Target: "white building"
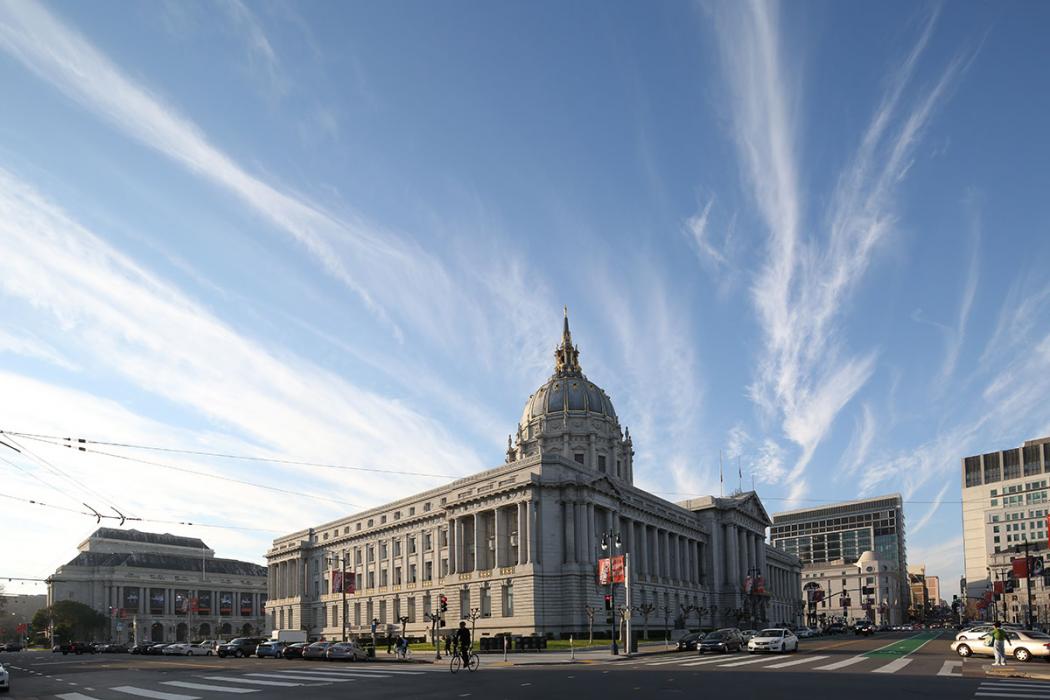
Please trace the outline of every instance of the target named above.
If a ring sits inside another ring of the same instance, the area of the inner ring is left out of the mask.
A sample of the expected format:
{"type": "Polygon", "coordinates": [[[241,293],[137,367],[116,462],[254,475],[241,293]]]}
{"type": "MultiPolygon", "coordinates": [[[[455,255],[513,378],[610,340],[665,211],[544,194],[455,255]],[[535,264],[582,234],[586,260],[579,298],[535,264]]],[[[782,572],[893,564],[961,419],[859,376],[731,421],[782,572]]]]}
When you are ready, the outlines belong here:
{"type": "Polygon", "coordinates": [[[972,615],[975,601],[991,591],[992,582],[990,572],[995,554],[1015,552],[1027,542],[1032,550],[1046,548],[1047,518],[1050,513],[1050,437],[1026,441],[1021,447],[965,457],[961,461],[962,473],[963,529],[966,594],[972,615]]]}
{"type": "MultiPolygon", "coordinates": [[[[367,631],[373,619],[386,626],[406,617],[410,634],[422,634],[428,627],[424,614],[438,612],[440,595],[447,596],[450,627],[476,610],[478,636],[505,632],[559,636],[586,633],[589,608],[598,610],[594,630],[608,629],[602,616],[606,589],[596,584],[596,565],[605,533],[618,538],[630,559],[633,622],[654,627],[664,622],[694,627],[735,624],[747,615],[756,624],[794,621],[800,613],[799,560],[764,544],[769,518],[755,493],[671,503],[634,486],[634,447],[629,432],[621,427],[609,396],[583,375],[566,319],[552,377],[528,398],[503,465],[394,502],[276,539],[269,551],[269,624],[275,628],[304,628],[313,636],[340,636],[344,625],[352,632],[367,631]],[[332,555],[345,559],[357,585],[345,611],[340,611],[342,595],[333,588],[332,555]],[[763,585],[745,586],[761,577],[763,585]]],[[[617,585],[616,604],[624,602],[623,587],[617,585]]]]}
{"type": "Polygon", "coordinates": [[[258,634],[263,626],[266,601],[266,568],[253,563],[217,558],[201,539],[112,528],[100,528],[78,546],[80,553],[48,578],[48,606],[63,600],[73,600],[90,606],[111,619],[107,640],[126,642],[171,642],[258,634]]]}
{"type": "Polygon", "coordinates": [[[848,562],[844,559],[804,565],[802,572],[802,590],[807,603],[806,623],[811,626],[825,626],[834,622],[840,622],[850,625],[866,620],[878,625],[899,625],[903,623],[903,613],[906,603],[901,598],[900,573],[896,559],[879,560],[873,551],[864,551],[856,562],[848,562]]]}

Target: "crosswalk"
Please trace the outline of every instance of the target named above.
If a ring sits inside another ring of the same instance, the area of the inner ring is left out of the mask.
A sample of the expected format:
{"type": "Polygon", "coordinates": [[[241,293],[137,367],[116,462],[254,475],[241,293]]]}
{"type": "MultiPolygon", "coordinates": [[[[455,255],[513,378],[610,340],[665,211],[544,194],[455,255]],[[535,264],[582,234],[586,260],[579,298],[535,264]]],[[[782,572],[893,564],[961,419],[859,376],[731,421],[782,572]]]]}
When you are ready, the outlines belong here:
{"type": "MultiPolygon", "coordinates": [[[[688,670],[712,670],[716,669],[769,670],[815,671],[830,672],[846,669],[850,672],[863,673],[895,674],[906,669],[914,670],[915,656],[906,656],[889,659],[883,656],[854,655],[843,658],[825,654],[805,654],[796,656],[790,655],[763,655],[757,656],[721,655],[713,657],[679,656],[673,658],[664,656],[649,660],[641,660],[628,663],[631,668],[659,667],[669,670],[676,668],[688,670]]],[[[956,662],[946,662],[942,665],[939,659],[935,667],[928,668],[930,675],[958,677],[956,662]]]]}
{"type": "Polygon", "coordinates": [[[1016,679],[1004,678],[997,680],[990,680],[981,682],[973,697],[978,698],[1013,698],[1017,700],[1050,700],[1050,682],[1044,682],[1016,679]]]}
{"type": "Polygon", "coordinates": [[[397,681],[418,681],[423,676],[434,673],[449,673],[446,665],[422,665],[394,669],[377,666],[315,666],[311,665],[263,672],[207,673],[188,675],[184,680],[158,680],[136,685],[126,684],[94,689],[90,691],[56,694],[58,700],[130,700],[134,698],[146,698],[152,700],[199,700],[238,697],[268,691],[325,684],[351,684],[362,681],[382,680],[386,682],[397,681]]]}

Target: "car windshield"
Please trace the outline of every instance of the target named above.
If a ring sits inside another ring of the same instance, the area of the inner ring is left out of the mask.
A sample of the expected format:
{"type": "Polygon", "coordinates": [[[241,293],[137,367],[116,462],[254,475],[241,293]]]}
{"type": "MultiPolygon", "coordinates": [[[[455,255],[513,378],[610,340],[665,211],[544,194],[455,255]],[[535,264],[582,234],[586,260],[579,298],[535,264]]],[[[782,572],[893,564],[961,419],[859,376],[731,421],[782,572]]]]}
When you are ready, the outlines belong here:
{"type": "Polygon", "coordinates": [[[1046,639],[1050,639],[1050,635],[1044,633],[1032,631],[1030,632],[1025,632],[1026,636],[1031,639],[1037,639],[1041,640],[1046,639]]]}
{"type": "Polygon", "coordinates": [[[320,648],[328,646],[328,642],[316,642],[312,644],[309,646],[320,648]]]}
{"type": "Polygon", "coordinates": [[[782,629],[767,629],[760,632],[758,636],[765,637],[779,637],[783,636],[785,631],[782,629]]]}
{"type": "Polygon", "coordinates": [[[719,641],[725,637],[724,633],[719,631],[715,631],[707,634],[705,640],[715,641],[719,641]]]}
{"type": "Polygon", "coordinates": [[[236,638],[231,641],[230,644],[242,644],[246,643],[250,641],[248,638],[236,638]]]}

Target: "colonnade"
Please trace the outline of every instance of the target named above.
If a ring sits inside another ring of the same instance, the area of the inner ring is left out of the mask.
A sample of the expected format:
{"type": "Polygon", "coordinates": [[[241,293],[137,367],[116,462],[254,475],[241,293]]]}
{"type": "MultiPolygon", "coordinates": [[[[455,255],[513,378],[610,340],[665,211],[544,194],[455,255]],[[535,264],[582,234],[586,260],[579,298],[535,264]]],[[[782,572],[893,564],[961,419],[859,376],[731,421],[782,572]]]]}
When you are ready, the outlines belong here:
{"type": "Polygon", "coordinates": [[[537,561],[536,541],[536,520],[531,499],[480,511],[448,519],[449,545],[449,572],[461,574],[522,565],[537,561]]]}
{"type": "Polygon", "coordinates": [[[721,526],[723,530],[723,579],[722,584],[727,585],[743,582],[747,576],[761,575],[765,577],[766,565],[766,555],[763,536],[740,525],[730,523],[726,523],[721,526]]]}

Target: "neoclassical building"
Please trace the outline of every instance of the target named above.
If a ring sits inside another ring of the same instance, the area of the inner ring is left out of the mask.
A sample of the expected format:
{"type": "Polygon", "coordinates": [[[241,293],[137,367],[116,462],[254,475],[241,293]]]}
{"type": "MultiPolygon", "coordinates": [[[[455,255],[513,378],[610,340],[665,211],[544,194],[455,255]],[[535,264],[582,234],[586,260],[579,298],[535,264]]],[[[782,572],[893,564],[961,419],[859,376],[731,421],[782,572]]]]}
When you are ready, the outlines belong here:
{"type": "Polygon", "coordinates": [[[109,631],[101,636],[104,640],[126,642],[180,642],[258,634],[264,626],[266,569],[258,564],[215,557],[215,552],[199,539],[165,534],[103,527],[98,529],[78,546],[79,554],[47,579],[47,605],[68,599],[86,604],[109,618],[109,631]]]}
{"type": "MultiPolygon", "coordinates": [[[[634,448],[629,431],[621,428],[610,397],[583,374],[566,318],[552,376],[528,398],[503,465],[406,498],[276,539],[266,555],[269,564],[267,616],[270,627],[304,629],[317,638],[339,636],[344,623],[353,634],[368,631],[374,619],[383,627],[407,617],[409,633],[421,634],[429,628],[425,614],[438,612],[440,595],[447,597],[449,628],[474,614],[479,636],[503,632],[559,636],[586,633],[591,609],[596,630],[608,629],[603,611],[606,588],[598,585],[596,573],[603,535],[629,556],[634,624],[640,627],[737,625],[744,618],[755,624],[800,621],[801,560],[766,545],[765,532],[771,520],[754,492],[671,503],[634,486],[634,448]],[[332,556],[344,559],[356,585],[345,610],[340,611],[342,596],[334,587],[332,556]]],[[[624,601],[623,584],[616,584],[617,605],[624,601]]]]}

